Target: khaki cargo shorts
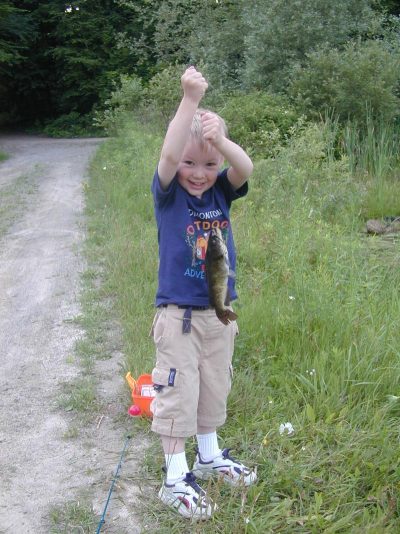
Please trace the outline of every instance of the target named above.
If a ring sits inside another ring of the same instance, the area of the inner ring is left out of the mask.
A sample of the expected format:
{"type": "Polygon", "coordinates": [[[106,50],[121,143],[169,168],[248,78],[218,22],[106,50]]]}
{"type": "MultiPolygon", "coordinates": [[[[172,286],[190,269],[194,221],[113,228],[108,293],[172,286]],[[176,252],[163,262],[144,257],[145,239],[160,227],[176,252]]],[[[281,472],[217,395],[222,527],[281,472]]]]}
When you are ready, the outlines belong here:
{"type": "Polygon", "coordinates": [[[188,437],[196,434],[198,426],[214,428],[221,426],[226,421],[226,401],[231,388],[232,372],[232,359],[234,347],[234,339],[238,332],[237,323],[233,322],[227,326],[221,323],[212,309],[192,311],[191,333],[182,333],[184,310],[174,305],[157,309],[152,328],[153,336],[156,347],[156,365],[151,375],[157,392],[152,405],[153,415],[152,430],[159,434],[174,437],[188,437]]]}

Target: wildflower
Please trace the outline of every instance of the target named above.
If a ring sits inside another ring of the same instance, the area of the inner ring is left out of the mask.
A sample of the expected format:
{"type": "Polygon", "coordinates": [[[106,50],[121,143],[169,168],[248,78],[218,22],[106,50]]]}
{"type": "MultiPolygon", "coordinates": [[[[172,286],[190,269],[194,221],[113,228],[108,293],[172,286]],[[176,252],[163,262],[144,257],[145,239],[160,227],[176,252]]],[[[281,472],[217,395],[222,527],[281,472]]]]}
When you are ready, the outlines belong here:
{"type": "Polygon", "coordinates": [[[103,170],[106,170],[108,168],[105,166],[104,165],[103,170]]]}
{"type": "Polygon", "coordinates": [[[72,11],[72,6],[70,5],[66,7],[65,12],[67,13],[71,13],[72,11]]]}
{"type": "Polygon", "coordinates": [[[287,431],[287,434],[290,435],[294,433],[294,428],[290,422],[285,422],[287,423],[282,423],[279,428],[279,432],[281,436],[282,435],[287,431]]]}
{"type": "Polygon", "coordinates": [[[79,11],[79,7],[76,7],[75,10],[78,11],[79,11]]]}
{"type": "Polygon", "coordinates": [[[305,445],[304,447],[303,445],[301,448],[302,451],[305,451],[306,449],[305,445]]]}
{"type": "Polygon", "coordinates": [[[291,301],[295,300],[295,297],[291,295],[289,295],[289,300],[293,300],[291,301]]]}
{"type": "Polygon", "coordinates": [[[313,369],[309,370],[308,370],[305,372],[311,376],[315,375],[316,373],[316,371],[314,367],[313,369]]]}
{"type": "Polygon", "coordinates": [[[244,520],[244,521],[247,525],[250,521],[250,520],[247,516],[244,520]]]}

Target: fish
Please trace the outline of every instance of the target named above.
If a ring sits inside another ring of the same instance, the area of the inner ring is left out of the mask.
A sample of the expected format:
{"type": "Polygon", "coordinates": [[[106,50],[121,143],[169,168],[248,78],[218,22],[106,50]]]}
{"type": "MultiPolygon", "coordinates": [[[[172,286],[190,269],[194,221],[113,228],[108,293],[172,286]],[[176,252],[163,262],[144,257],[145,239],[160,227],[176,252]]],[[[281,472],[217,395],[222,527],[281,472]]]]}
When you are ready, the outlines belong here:
{"type": "Polygon", "coordinates": [[[238,316],[229,308],[230,300],[228,286],[228,278],[233,274],[230,270],[229,263],[228,251],[221,232],[220,228],[213,228],[209,234],[205,260],[206,277],[208,286],[209,300],[211,306],[215,308],[215,311],[218,318],[224,325],[228,325],[232,321],[236,320],[238,316]]]}

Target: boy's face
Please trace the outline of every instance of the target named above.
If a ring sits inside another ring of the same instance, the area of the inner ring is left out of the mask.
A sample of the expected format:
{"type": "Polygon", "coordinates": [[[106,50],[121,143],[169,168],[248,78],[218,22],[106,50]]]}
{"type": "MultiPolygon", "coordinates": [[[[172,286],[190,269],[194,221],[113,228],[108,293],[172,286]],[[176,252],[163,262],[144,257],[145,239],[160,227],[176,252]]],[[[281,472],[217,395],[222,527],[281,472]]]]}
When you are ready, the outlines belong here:
{"type": "Polygon", "coordinates": [[[219,170],[223,162],[223,157],[210,143],[206,142],[202,147],[198,141],[190,137],[185,147],[178,169],[178,181],[183,188],[191,195],[201,198],[202,194],[213,186],[216,181],[219,170]]]}

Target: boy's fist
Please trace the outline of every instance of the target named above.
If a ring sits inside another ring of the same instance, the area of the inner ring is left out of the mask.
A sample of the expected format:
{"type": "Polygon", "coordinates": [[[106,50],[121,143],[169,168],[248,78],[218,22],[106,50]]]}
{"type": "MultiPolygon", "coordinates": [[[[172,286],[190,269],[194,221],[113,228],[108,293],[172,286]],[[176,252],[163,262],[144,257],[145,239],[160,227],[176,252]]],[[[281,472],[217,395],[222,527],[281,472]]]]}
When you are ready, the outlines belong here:
{"type": "Polygon", "coordinates": [[[202,124],[202,128],[203,134],[204,139],[208,141],[214,145],[218,145],[218,144],[224,136],[223,128],[219,119],[215,114],[208,112],[201,115],[202,124]]]}
{"type": "Polygon", "coordinates": [[[208,87],[208,83],[200,72],[195,69],[195,67],[191,66],[184,73],[181,78],[181,83],[185,96],[199,103],[206,91],[208,87]]]}

